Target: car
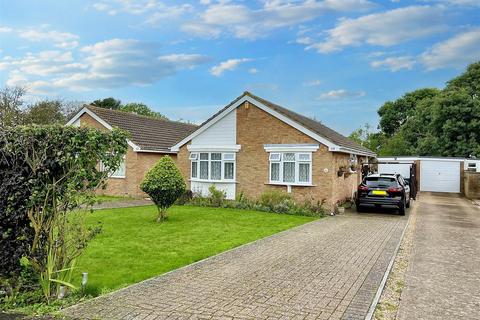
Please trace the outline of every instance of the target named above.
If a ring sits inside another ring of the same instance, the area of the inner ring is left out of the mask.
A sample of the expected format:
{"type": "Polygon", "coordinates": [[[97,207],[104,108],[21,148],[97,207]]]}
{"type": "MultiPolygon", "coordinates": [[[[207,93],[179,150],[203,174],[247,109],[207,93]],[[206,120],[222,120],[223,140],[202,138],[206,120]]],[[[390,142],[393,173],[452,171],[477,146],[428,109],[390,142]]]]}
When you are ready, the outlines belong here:
{"type": "Polygon", "coordinates": [[[398,208],[399,214],[405,215],[405,209],[410,207],[410,186],[400,174],[370,174],[364,178],[362,182],[358,187],[356,198],[356,207],[358,212],[361,212],[363,205],[375,205],[376,207],[387,206],[394,206],[398,208]]]}

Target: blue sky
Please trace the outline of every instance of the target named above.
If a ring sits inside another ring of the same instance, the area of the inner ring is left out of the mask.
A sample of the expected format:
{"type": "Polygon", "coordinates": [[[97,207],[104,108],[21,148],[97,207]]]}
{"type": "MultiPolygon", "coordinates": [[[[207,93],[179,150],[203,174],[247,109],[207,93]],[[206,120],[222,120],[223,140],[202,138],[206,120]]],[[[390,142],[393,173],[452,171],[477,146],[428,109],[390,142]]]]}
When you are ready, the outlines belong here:
{"type": "Polygon", "coordinates": [[[199,122],[247,90],[303,114],[314,117],[345,135],[365,123],[376,126],[378,121],[376,111],[386,100],[394,99],[411,90],[422,87],[442,87],[447,80],[460,73],[468,63],[480,60],[480,0],[402,1],[356,0],[170,1],[157,0],[33,1],[14,1],[0,0],[0,86],[24,85],[30,90],[30,99],[53,98],[89,102],[96,99],[112,96],[125,102],[142,102],[174,119],[183,119],[199,122]]]}

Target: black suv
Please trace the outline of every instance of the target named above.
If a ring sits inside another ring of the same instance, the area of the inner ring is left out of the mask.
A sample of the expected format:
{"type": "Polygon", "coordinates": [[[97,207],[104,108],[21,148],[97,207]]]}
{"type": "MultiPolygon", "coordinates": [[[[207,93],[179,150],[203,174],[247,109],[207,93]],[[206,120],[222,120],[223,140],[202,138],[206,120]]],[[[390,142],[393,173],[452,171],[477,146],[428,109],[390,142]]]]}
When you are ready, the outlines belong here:
{"type": "Polygon", "coordinates": [[[406,208],[410,207],[410,189],[409,185],[400,174],[372,174],[367,176],[358,187],[356,199],[356,208],[359,213],[362,205],[374,205],[378,207],[385,205],[398,207],[399,213],[404,216],[406,208]]]}

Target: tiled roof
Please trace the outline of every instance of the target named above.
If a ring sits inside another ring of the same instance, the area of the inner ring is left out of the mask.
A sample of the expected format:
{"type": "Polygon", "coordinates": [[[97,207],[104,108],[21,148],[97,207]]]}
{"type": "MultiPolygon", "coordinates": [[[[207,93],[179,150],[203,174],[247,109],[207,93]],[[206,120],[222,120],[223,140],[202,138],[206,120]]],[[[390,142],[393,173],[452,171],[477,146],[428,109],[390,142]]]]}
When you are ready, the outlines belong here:
{"type": "Polygon", "coordinates": [[[141,150],[158,151],[162,151],[169,152],[171,147],[176,143],[190,134],[197,129],[196,125],[179,122],[160,119],[155,119],[127,112],[96,107],[89,105],[84,106],[113,127],[117,127],[130,133],[130,140],[141,148],[141,150]]]}
{"type": "Polygon", "coordinates": [[[319,135],[333,143],[333,144],[359,152],[373,154],[374,152],[362,146],[319,122],[299,114],[255,95],[247,91],[244,93],[204,122],[199,126],[201,127],[223,112],[236,102],[245,96],[248,96],[258,101],[268,107],[288,118],[295,122],[319,135]]]}

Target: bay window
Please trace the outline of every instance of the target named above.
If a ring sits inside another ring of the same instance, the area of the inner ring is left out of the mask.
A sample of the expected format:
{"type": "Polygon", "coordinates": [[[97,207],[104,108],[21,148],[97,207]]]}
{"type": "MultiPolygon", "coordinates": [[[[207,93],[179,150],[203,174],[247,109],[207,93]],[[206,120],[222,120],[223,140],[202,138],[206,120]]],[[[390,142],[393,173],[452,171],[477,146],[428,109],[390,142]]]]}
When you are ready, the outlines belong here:
{"type": "Polygon", "coordinates": [[[191,178],[196,180],[215,181],[233,181],[235,178],[235,153],[207,152],[193,152],[190,154],[191,166],[191,178]]]}
{"type": "Polygon", "coordinates": [[[310,185],[312,172],[311,169],[311,153],[303,153],[286,152],[282,153],[270,153],[269,157],[270,165],[270,182],[280,184],[299,184],[310,185]]]}

